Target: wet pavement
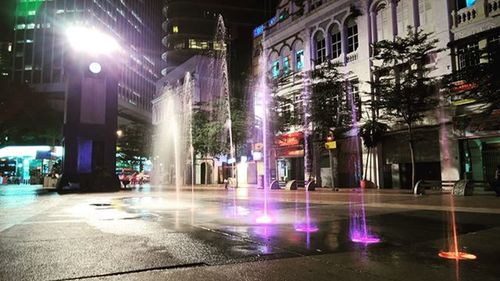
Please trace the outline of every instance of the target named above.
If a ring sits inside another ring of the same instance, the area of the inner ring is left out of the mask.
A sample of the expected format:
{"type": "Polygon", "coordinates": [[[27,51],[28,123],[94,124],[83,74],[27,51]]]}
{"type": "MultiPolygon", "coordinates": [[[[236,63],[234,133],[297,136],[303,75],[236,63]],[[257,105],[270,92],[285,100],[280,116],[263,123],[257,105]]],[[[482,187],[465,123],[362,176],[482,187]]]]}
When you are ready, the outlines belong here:
{"type": "Polygon", "coordinates": [[[264,214],[264,195],[262,190],[247,188],[225,190],[221,187],[197,187],[194,191],[185,186],[178,195],[172,187],[154,188],[148,186],[115,193],[78,194],[60,195],[31,186],[0,186],[0,280],[311,280],[499,280],[500,272],[500,199],[488,194],[469,197],[452,197],[446,194],[415,196],[403,191],[368,191],[344,190],[340,192],[321,190],[312,192],[281,190],[268,192],[267,210],[272,222],[268,224],[256,223],[264,214]],[[448,250],[453,242],[452,209],[456,210],[455,215],[458,250],[475,254],[478,259],[471,261],[446,260],[437,256],[440,250],[448,250]],[[352,243],[353,229],[366,222],[369,234],[381,239],[379,244],[352,243]]]}

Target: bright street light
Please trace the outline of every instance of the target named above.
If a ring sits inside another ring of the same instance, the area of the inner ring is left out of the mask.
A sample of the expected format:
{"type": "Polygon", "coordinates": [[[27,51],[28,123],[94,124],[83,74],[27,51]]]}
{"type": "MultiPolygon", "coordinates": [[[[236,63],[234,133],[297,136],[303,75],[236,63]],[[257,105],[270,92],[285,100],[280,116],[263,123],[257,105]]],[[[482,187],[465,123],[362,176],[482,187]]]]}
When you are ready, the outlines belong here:
{"type": "Polygon", "coordinates": [[[120,50],[120,46],[116,40],[112,37],[96,29],[82,26],[71,26],[66,29],[66,34],[69,43],[72,48],[77,51],[81,52],[85,52],[94,55],[100,55],[98,54],[108,55],[116,51],[120,50]]]}
{"type": "Polygon", "coordinates": [[[92,73],[96,74],[100,73],[102,69],[101,65],[97,62],[92,62],[91,64],[90,62],[89,69],[92,73]]]}

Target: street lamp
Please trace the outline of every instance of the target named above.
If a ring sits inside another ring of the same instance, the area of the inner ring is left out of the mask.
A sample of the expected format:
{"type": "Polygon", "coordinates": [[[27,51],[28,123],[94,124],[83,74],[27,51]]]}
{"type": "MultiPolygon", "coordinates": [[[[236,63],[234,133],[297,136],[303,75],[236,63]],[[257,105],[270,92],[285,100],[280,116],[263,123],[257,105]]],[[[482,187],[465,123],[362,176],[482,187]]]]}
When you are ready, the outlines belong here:
{"type": "Polygon", "coordinates": [[[113,37],[97,29],[84,26],[70,26],[64,31],[68,48],[66,53],[65,66],[66,89],[65,98],[64,143],[64,163],[63,174],[57,188],[61,191],[76,189],[87,191],[102,191],[119,189],[120,185],[116,175],[116,152],[118,101],[118,79],[120,71],[120,65],[116,55],[120,53],[121,47],[113,37]]]}

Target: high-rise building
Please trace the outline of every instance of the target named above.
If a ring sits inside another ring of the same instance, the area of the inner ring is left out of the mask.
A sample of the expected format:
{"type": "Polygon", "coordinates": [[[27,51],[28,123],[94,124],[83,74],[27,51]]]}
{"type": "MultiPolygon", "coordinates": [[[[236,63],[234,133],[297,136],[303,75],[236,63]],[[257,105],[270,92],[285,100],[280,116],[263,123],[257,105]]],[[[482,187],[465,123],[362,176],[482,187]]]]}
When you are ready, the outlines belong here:
{"type": "MultiPolygon", "coordinates": [[[[167,66],[162,70],[163,76],[196,54],[202,54],[219,46],[214,46],[213,42],[216,25],[219,15],[223,16],[225,24],[228,28],[228,34],[231,44],[230,50],[231,54],[231,60],[238,62],[238,69],[247,69],[250,65],[252,38],[251,34],[254,27],[265,20],[271,15],[270,11],[274,10],[277,0],[271,0],[249,1],[233,0],[166,0],[163,12],[166,19],[162,26],[164,33],[163,43],[167,50],[161,55],[167,66]]],[[[233,68],[234,72],[239,71],[233,68]]]]}
{"type": "Polygon", "coordinates": [[[9,79],[10,74],[11,70],[12,45],[13,44],[10,42],[0,42],[0,80],[9,79]]]}
{"type": "Polygon", "coordinates": [[[62,102],[64,98],[65,52],[71,51],[67,47],[65,35],[66,28],[73,25],[83,25],[96,28],[116,38],[126,52],[126,58],[121,69],[118,92],[119,98],[119,113],[121,121],[130,120],[145,122],[151,122],[151,103],[155,90],[155,82],[159,78],[161,42],[160,32],[161,16],[161,0],[140,1],[130,0],[111,0],[103,1],[81,0],[18,0],[15,15],[13,50],[13,80],[30,84],[39,92],[50,93],[53,98],[62,102]]]}

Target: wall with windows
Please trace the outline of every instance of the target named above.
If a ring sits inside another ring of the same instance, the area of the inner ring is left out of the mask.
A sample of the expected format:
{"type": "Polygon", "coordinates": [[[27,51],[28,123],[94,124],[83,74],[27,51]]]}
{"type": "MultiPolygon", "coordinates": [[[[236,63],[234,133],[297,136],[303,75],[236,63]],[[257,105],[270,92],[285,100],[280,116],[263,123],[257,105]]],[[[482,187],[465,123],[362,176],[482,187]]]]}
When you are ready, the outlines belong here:
{"type": "Polygon", "coordinates": [[[146,4],[141,1],[121,1],[117,0],[101,1],[69,0],[36,1],[18,0],[15,17],[13,55],[13,80],[18,82],[32,84],[38,91],[64,93],[64,76],[66,44],[64,36],[66,27],[75,24],[82,24],[95,27],[108,33],[117,39],[127,52],[126,62],[123,66],[119,86],[118,93],[121,111],[127,111],[128,117],[134,117],[143,122],[150,119],[151,103],[155,93],[155,83],[159,76],[159,55],[161,44],[158,39],[160,24],[160,0],[150,1],[146,4]]]}
{"type": "MultiPolygon", "coordinates": [[[[447,0],[374,0],[370,1],[328,0],[318,1],[306,0],[302,10],[291,1],[284,0],[280,4],[274,19],[262,25],[256,36],[262,36],[264,51],[268,56],[268,71],[277,82],[272,94],[279,97],[284,97],[297,101],[282,105],[279,110],[283,115],[301,111],[302,93],[306,84],[310,82],[311,71],[324,65],[328,62],[338,64],[340,71],[344,73],[352,94],[338,101],[339,105],[356,107],[358,113],[357,120],[363,122],[360,112],[365,112],[361,102],[370,98],[371,88],[369,82],[372,76],[373,52],[372,44],[382,40],[392,40],[397,36],[405,36],[410,28],[417,28],[434,33],[434,38],[439,39],[438,48],[445,48],[450,41],[450,13],[447,0]],[[292,63],[290,69],[284,65],[290,61],[290,56],[292,63]],[[300,46],[293,43],[300,42],[300,46]]],[[[452,59],[447,51],[429,56],[427,62],[433,67],[432,76],[451,72],[452,59]]],[[[367,164],[374,181],[380,183],[383,177],[383,164],[380,159],[367,164]]],[[[456,177],[455,170],[442,178],[456,177]]],[[[293,127],[288,131],[301,130],[301,126],[293,127]]],[[[437,145],[435,151],[440,151],[438,142],[432,142],[437,145]]]]}

